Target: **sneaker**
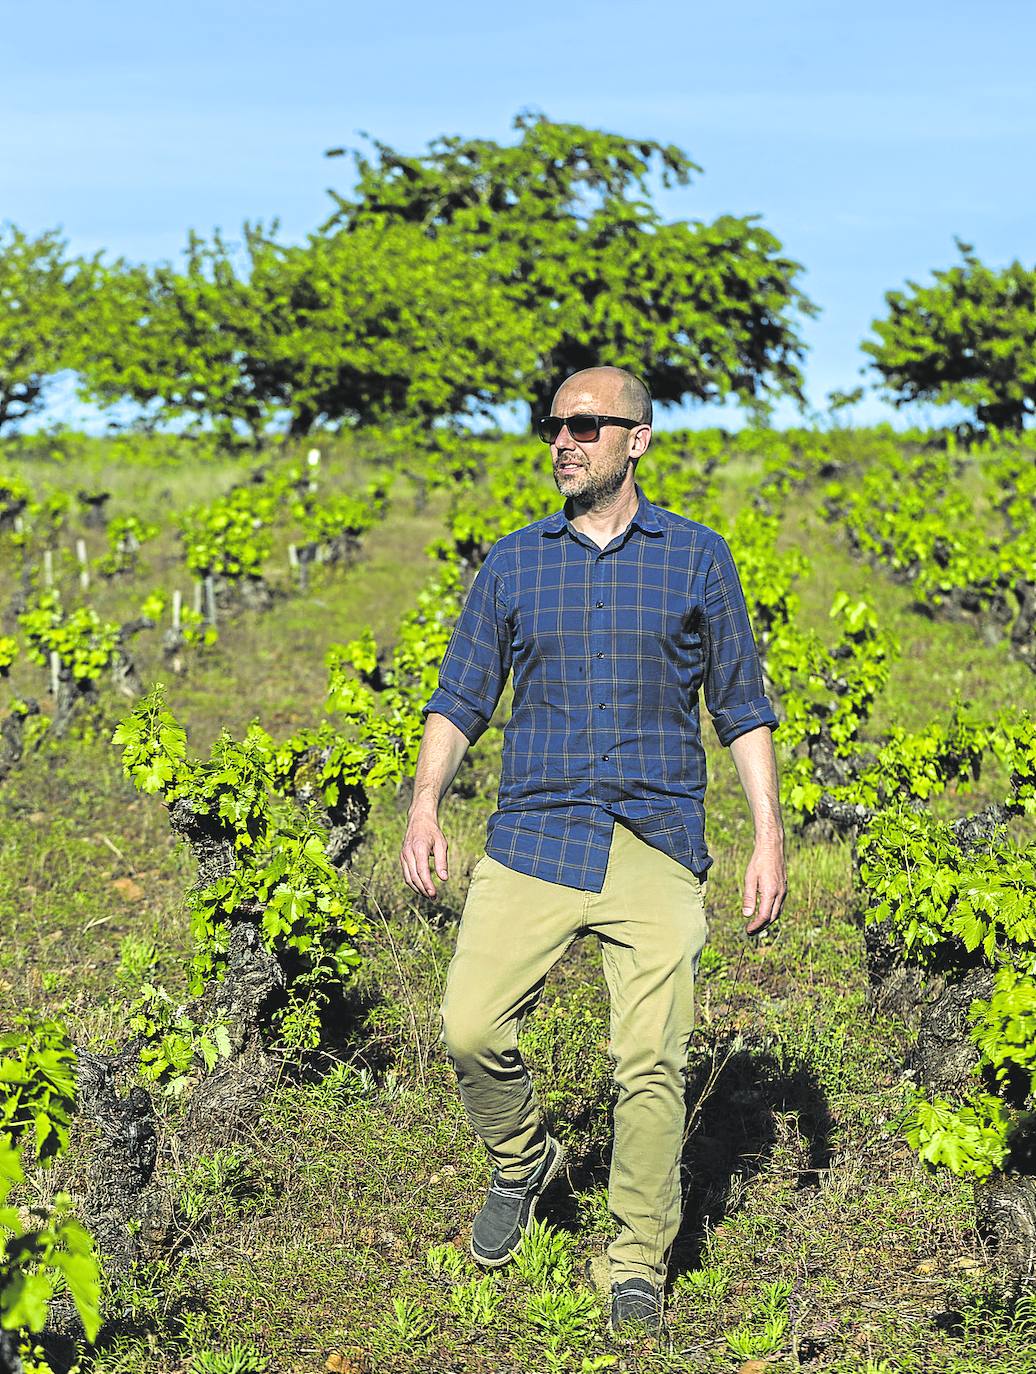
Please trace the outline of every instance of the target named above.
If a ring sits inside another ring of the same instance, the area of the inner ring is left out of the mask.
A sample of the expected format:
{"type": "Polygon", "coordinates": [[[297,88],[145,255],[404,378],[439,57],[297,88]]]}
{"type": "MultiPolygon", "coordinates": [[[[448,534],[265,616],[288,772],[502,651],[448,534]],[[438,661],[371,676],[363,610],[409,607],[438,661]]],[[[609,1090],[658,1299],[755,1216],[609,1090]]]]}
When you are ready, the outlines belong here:
{"type": "Polygon", "coordinates": [[[656,1337],[662,1329],[662,1293],[646,1279],[631,1278],[612,1285],[610,1316],[608,1328],[610,1332],[620,1332],[624,1335],[645,1332],[656,1337]]]}
{"type": "Polygon", "coordinates": [[[500,1179],[499,1172],[495,1170],[486,1201],[473,1223],[470,1247],[474,1259],[483,1267],[495,1267],[505,1264],[512,1258],[532,1220],[539,1197],[561,1168],[565,1157],[562,1145],[548,1134],[546,1155],[528,1179],[512,1182],[500,1179]]]}

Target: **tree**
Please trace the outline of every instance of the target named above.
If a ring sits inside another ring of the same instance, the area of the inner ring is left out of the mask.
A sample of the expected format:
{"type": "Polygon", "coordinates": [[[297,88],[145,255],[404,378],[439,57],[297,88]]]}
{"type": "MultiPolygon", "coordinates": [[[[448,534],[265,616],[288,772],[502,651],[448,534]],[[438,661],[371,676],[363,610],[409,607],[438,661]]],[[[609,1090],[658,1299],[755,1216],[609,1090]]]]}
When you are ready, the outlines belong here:
{"type": "Polygon", "coordinates": [[[356,231],[313,235],[305,245],[262,260],[253,275],[253,288],[263,301],[277,301],[284,328],[279,328],[265,363],[281,403],[291,413],[293,433],[305,433],[317,422],[376,421],[405,416],[425,421],[480,410],[500,401],[517,398],[537,355],[525,322],[514,311],[505,286],[494,279],[484,263],[449,241],[429,238],[416,226],[403,222],[374,222],[357,226],[356,231]]]}
{"type": "Polygon", "coordinates": [[[397,222],[417,227],[427,238],[459,245],[468,256],[482,260],[506,291],[536,348],[535,362],[525,378],[524,395],[534,405],[545,406],[563,375],[596,362],[623,366],[640,374],[658,401],[715,400],[731,394],[753,403],[784,392],[802,401],[800,364],[805,349],[793,329],[793,314],[815,314],[815,308],[793,283],[800,266],[780,254],[780,242],[750,217],[723,216],[712,223],[663,221],[650,200],[652,175],[659,175],[663,187],[686,184],[699,168],[678,148],[548,120],[525,112],[513,121],[521,136],[515,145],[447,137],[433,141],[424,156],[408,157],[373,139],[373,156],[354,151],[358,185],[350,198],[332,193],[338,207],[325,228],[354,232],[373,223],[397,222]]]}
{"type": "Polygon", "coordinates": [[[165,263],[149,268],[119,261],[99,269],[97,288],[84,312],[79,340],[72,354],[72,363],[81,377],[83,397],[108,406],[126,398],[145,409],[145,423],[183,416],[206,420],[227,440],[243,431],[256,440],[269,415],[271,398],[261,383],[261,361],[269,355],[277,328],[274,303],[260,301],[250,282],[257,258],[268,251],[261,227],[245,226],[244,266],[240,266],[218,232],[209,244],[193,232],[189,236],[182,270],[165,263]]]}
{"type": "Polygon", "coordinates": [[[244,433],[255,442],[270,423],[287,414],[292,434],[307,434],[317,423],[366,422],[402,415],[429,421],[517,397],[535,356],[524,322],[514,313],[504,287],[492,279],[485,265],[450,243],[426,238],[415,225],[367,224],[350,233],[318,234],[299,246],[281,246],[257,226],[244,226],[244,251],[235,257],[218,233],[210,244],[191,233],[181,271],[165,263],[150,269],[117,263],[107,269],[86,323],[76,361],[86,396],[105,405],[127,398],[145,407],[155,421],[184,415],[207,422],[227,443],[244,433]]]}
{"type": "Polygon", "coordinates": [[[934,270],[934,284],[926,287],[908,279],[906,291],[887,292],[888,317],[871,322],[878,341],[866,340],[861,348],[874,359],[872,366],[880,373],[896,407],[926,398],[941,406],[955,402],[973,410],[980,425],[1020,431],[1036,407],[1036,271],[1026,269],[1016,260],[1000,273],[984,265],[966,242],[954,239],[964,263],[945,270],[934,270]]]}
{"type": "Polygon", "coordinates": [[[88,288],[89,265],[65,256],[66,245],[53,230],[32,239],[13,225],[0,226],[0,428],[16,423],[41,408],[46,379],[66,366],[65,351],[72,335],[77,308],[88,288]]]}

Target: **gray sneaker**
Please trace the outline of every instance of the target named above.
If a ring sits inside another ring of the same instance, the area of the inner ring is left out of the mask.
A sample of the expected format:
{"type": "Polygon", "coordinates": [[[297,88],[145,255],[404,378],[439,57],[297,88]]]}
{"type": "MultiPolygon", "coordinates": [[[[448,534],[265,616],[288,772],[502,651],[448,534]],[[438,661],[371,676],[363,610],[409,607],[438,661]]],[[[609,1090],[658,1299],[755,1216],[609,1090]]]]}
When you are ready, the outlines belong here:
{"type": "Polygon", "coordinates": [[[662,1331],[662,1296],[660,1291],[646,1279],[631,1278],[612,1285],[610,1315],[608,1331],[628,1336],[645,1333],[657,1337],[662,1331]]]}
{"type": "Polygon", "coordinates": [[[533,1218],[538,1199],[562,1167],[566,1155],[560,1143],[548,1134],[546,1154],[529,1178],[515,1182],[500,1180],[499,1171],[494,1171],[486,1201],[473,1222],[470,1250],[477,1263],[488,1268],[501,1266],[512,1258],[533,1218]]]}

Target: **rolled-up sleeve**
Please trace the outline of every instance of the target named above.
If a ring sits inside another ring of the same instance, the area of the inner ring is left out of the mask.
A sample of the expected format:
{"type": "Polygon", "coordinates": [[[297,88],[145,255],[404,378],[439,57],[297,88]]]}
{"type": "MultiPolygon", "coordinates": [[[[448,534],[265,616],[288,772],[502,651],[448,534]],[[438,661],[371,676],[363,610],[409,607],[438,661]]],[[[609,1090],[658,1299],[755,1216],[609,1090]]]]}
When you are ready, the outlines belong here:
{"type": "Polygon", "coordinates": [[[705,599],[706,653],[703,686],[705,701],[720,743],[725,746],[744,733],[763,725],[775,730],[779,723],[764,689],[760,661],[740,580],[727,541],[718,536],[706,580],[705,599]]]}
{"type": "Polygon", "coordinates": [[[447,647],[439,671],[437,688],[422,708],[424,717],[433,712],[445,716],[473,743],[484,733],[493,715],[510,671],[512,655],[511,640],[500,578],[486,559],[480,567],[473,581],[447,647]]]}

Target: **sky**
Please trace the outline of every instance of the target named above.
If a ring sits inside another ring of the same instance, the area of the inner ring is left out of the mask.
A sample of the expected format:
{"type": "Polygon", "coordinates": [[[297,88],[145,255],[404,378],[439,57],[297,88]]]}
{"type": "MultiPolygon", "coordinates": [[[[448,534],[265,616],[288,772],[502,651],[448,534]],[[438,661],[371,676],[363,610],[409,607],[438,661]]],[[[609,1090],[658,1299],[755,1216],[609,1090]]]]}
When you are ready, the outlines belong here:
{"type": "MultiPolygon", "coordinates": [[[[323,156],[328,147],[362,147],[362,132],[414,155],[443,133],[511,141],[519,110],[679,146],[704,170],[687,187],[658,192],[657,205],[668,219],[708,220],[722,213],[756,214],[804,270],[798,284],[822,309],[819,318],[802,323],[809,404],[822,411],[829,391],[874,383],[858,346],[884,308],[884,293],[957,262],[956,235],[994,267],[1036,256],[1036,104],[1032,68],[1036,13],[1032,0],[990,0],[983,8],[957,0],[873,0],[858,9],[819,0],[742,0],[738,3],[525,0],[519,7],[441,0],[438,4],[233,0],[145,5],[117,0],[37,0],[27,34],[24,6],[0,0],[1,31],[13,45],[0,76],[0,217],[31,234],[59,227],[71,250],[151,262],[179,257],[189,229],[235,237],[245,220],[280,221],[282,239],[300,240],[329,214],[328,187],[349,191],[352,164],[323,156]]],[[[949,417],[931,405],[896,412],[871,391],[847,416],[856,423],[936,424],[949,417]]],[[[697,406],[670,412],[662,424],[739,424],[731,407],[697,406]]],[[[63,389],[44,418],[77,422],[87,415],[63,389]]],[[[795,424],[796,411],[782,403],[775,421],[795,424]]]]}

